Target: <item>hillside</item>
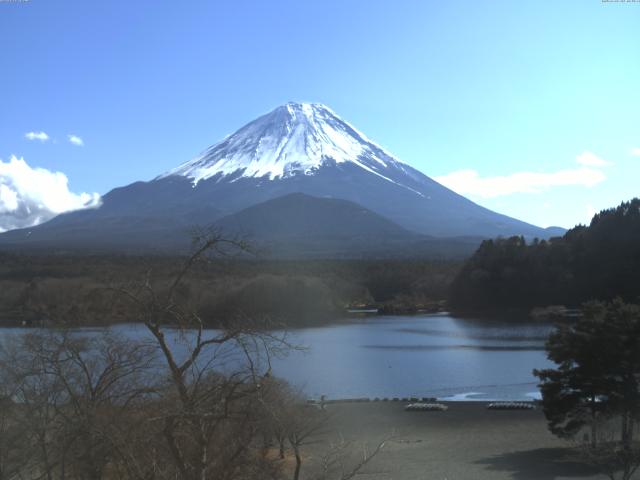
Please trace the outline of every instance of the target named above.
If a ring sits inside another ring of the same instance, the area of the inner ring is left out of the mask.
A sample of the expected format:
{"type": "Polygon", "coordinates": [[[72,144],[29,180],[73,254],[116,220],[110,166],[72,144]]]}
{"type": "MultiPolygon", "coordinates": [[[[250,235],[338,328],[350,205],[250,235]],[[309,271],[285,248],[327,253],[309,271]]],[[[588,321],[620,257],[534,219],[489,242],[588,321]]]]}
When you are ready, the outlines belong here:
{"type": "Polygon", "coordinates": [[[628,301],[637,301],[640,297],[640,199],[636,198],[615,208],[602,211],[594,216],[589,226],[579,226],[568,231],[564,236],[541,241],[527,242],[520,237],[484,241],[476,252],[464,265],[451,287],[450,302],[455,310],[473,312],[525,309],[556,304],[575,306],[592,299],[609,300],[618,296],[628,301]]]}

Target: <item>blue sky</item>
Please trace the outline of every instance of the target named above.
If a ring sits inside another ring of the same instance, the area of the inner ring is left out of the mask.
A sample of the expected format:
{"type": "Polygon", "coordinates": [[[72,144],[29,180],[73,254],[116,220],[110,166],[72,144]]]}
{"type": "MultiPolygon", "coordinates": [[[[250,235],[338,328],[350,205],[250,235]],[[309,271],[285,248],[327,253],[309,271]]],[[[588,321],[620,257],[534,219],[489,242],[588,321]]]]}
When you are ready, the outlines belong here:
{"type": "MultiPolygon", "coordinates": [[[[23,158],[28,166],[66,174],[71,192],[104,193],[117,186],[152,178],[184,161],[262,113],[290,100],[322,102],[401,159],[485,206],[542,226],[557,225],[568,227],[587,220],[592,211],[613,206],[640,193],[640,3],[604,2],[600,0],[558,1],[305,1],[74,1],[32,0],[0,3],[1,68],[0,159],[23,158]]],[[[28,171],[20,178],[24,189],[32,184],[28,171]]],[[[69,193],[68,204],[89,199],[69,193]]]]}

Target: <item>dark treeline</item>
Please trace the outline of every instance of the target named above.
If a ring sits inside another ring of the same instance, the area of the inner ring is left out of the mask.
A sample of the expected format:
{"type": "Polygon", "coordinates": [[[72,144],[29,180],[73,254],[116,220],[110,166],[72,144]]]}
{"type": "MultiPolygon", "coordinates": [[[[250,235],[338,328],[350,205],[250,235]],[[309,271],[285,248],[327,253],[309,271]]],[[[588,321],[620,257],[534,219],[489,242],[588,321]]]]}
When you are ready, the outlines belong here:
{"type": "MultiPolygon", "coordinates": [[[[447,290],[459,267],[459,263],[453,262],[390,260],[332,260],[270,261],[230,258],[215,260],[195,266],[190,276],[181,287],[181,294],[208,319],[230,318],[244,316],[255,318],[260,317],[291,326],[332,321],[345,313],[348,308],[373,304],[388,312],[408,313],[423,309],[436,309],[447,296],[447,290]]],[[[96,325],[131,321],[130,313],[111,288],[148,275],[160,290],[183,265],[184,258],[160,256],[123,256],[25,255],[3,254],[0,258],[0,325],[32,324],[63,325],[96,325]]]]}
{"type": "Polygon", "coordinates": [[[640,199],[634,199],[615,208],[600,212],[594,216],[589,226],[578,226],[570,230],[562,237],[553,238],[548,241],[538,240],[528,243],[521,237],[485,241],[463,267],[451,285],[450,301],[453,308],[459,311],[483,311],[528,310],[538,306],[559,305],[576,306],[591,299],[608,300],[619,297],[632,302],[640,298],[640,199]]]}

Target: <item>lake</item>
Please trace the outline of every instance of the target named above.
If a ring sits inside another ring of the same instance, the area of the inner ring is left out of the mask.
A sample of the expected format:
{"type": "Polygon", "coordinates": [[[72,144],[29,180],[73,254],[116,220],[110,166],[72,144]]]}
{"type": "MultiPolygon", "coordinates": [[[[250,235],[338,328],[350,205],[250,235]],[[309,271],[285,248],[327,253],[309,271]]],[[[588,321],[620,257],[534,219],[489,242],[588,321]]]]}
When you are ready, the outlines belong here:
{"type": "MultiPolygon", "coordinates": [[[[294,351],[286,357],[272,359],[273,374],[286,379],[303,390],[308,397],[318,397],[323,394],[328,398],[379,397],[434,397],[451,400],[525,400],[539,397],[536,378],[532,374],[533,368],[543,368],[553,365],[546,358],[544,344],[546,337],[553,329],[552,325],[537,323],[500,323],[457,318],[446,314],[410,316],[371,316],[351,322],[313,328],[298,329],[287,333],[290,343],[306,347],[303,351],[294,351]]],[[[120,325],[112,328],[129,337],[148,337],[145,327],[138,325],[120,325]]],[[[4,332],[20,332],[24,329],[9,329],[4,332]]]]}
{"type": "Polygon", "coordinates": [[[291,333],[292,342],[309,347],[306,353],[295,352],[285,359],[274,362],[274,373],[303,388],[308,395],[317,396],[324,394],[331,398],[372,397],[435,397],[454,400],[525,399],[538,398],[537,380],[532,374],[533,368],[543,368],[554,365],[545,358],[544,341],[553,328],[550,324],[511,324],[461,319],[444,314],[414,316],[388,316],[372,317],[357,323],[299,330],[291,333]]]}

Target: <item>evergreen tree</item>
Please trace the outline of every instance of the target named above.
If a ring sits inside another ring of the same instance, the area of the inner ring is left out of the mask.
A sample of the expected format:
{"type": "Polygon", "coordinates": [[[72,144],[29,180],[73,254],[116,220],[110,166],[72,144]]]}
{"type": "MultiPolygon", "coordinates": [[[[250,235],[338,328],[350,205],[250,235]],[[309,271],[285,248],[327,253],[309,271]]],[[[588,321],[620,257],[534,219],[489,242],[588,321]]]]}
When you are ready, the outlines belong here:
{"type": "Polygon", "coordinates": [[[454,311],[469,311],[476,314],[488,311],[515,309],[523,310],[539,306],[558,305],[577,305],[592,299],[600,299],[610,301],[619,296],[629,303],[640,300],[640,199],[636,198],[613,209],[602,211],[594,216],[589,226],[578,226],[570,230],[563,236],[544,241],[534,240],[527,242],[521,237],[501,238],[485,241],[465,264],[453,282],[450,291],[450,304],[454,311]]]}
{"type": "Polygon", "coordinates": [[[626,304],[618,298],[609,304],[593,302],[584,306],[585,317],[572,325],[562,325],[549,338],[546,345],[549,359],[559,366],[555,369],[535,370],[534,374],[540,378],[544,412],[551,431],[558,436],[571,438],[588,425],[591,429],[591,442],[594,447],[597,436],[597,425],[601,419],[621,418],[620,442],[623,449],[630,449],[633,441],[633,424],[640,419],[640,306],[626,304]]]}

